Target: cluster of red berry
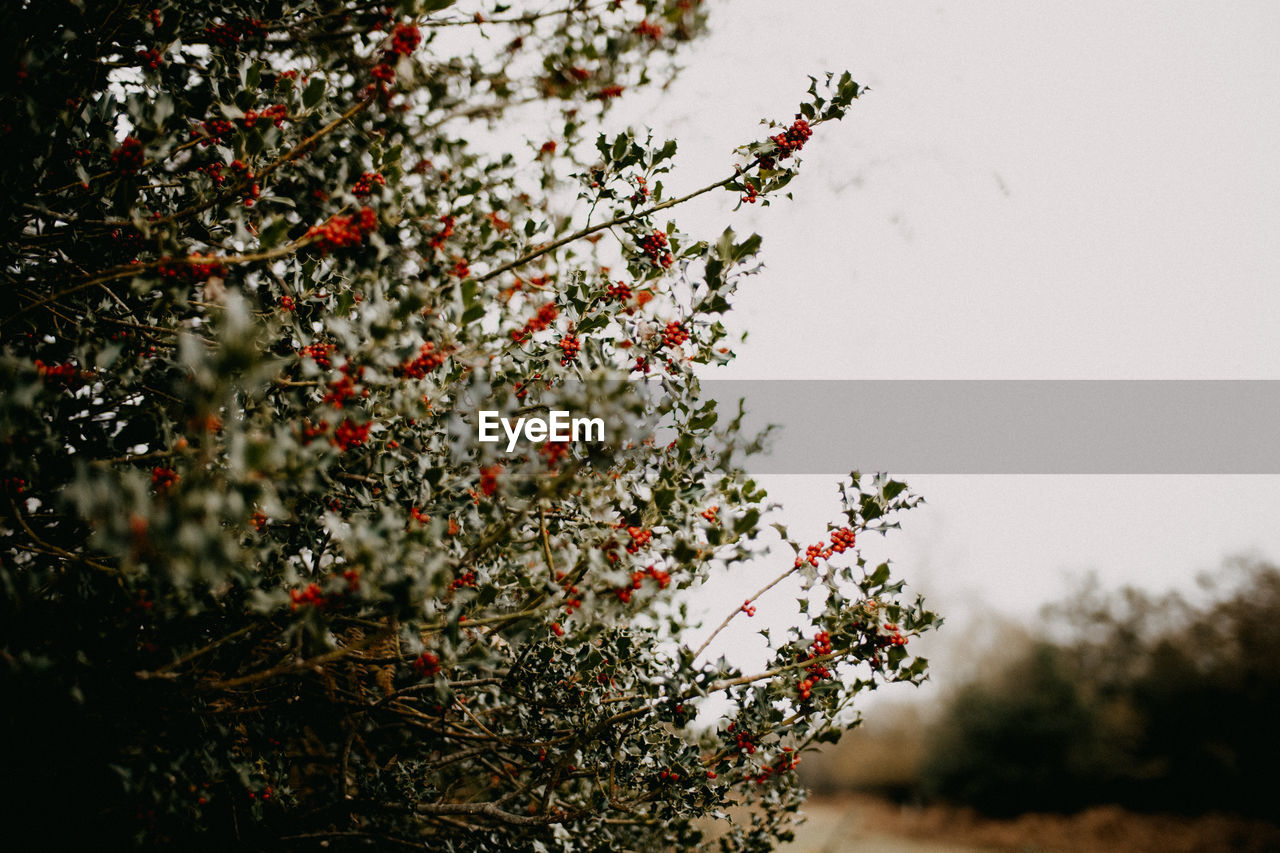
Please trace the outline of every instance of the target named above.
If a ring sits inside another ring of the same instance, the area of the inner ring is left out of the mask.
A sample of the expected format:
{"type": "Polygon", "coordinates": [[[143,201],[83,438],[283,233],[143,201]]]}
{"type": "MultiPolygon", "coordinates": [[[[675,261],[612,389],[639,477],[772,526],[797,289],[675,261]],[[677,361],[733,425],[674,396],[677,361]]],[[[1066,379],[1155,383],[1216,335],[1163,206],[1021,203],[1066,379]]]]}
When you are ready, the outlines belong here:
{"type": "Polygon", "coordinates": [[[170,468],[157,466],[152,469],[151,477],[152,487],[157,493],[161,493],[165,492],[178,482],[180,478],[176,471],[170,468]]]}
{"type": "Polygon", "coordinates": [[[756,612],[756,607],[752,604],[750,599],[746,599],[740,609],[744,613],[749,617],[753,617],[756,612]]]}
{"type": "Polygon", "coordinates": [[[301,606],[311,606],[322,610],[328,603],[328,599],[319,584],[309,583],[303,590],[290,590],[291,610],[296,610],[301,606]]]}
{"type": "Polygon", "coordinates": [[[417,26],[410,24],[398,24],[393,28],[387,54],[392,55],[409,55],[418,47],[422,39],[421,32],[417,26]]]}
{"type": "Polygon", "coordinates": [[[281,128],[287,116],[287,107],[283,104],[275,104],[260,111],[252,109],[246,111],[241,120],[242,125],[247,129],[253,129],[259,120],[270,120],[276,128],[281,128]]]}
{"type": "Polygon", "coordinates": [[[323,610],[335,601],[339,601],[347,593],[356,592],[360,587],[360,573],[354,569],[349,569],[342,573],[342,578],[347,581],[347,589],[328,597],[318,583],[311,583],[300,589],[289,589],[289,610],[295,610],[303,606],[314,607],[318,610],[323,610]]]}
{"type": "Polygon", "coordinates": [[[280,307],[283,311],[292,312],[296,310],[296,304],[294,298],[290,295],[285,294],[280,297],[279,302],[280,307]]]}
{"type": "Polygon", "coordinates": [[[193,128],[191,132],[192,137],[199,139],[201,147],[206,147],[230,135],[235,130],[232,122],[224,118],[216,118],[203,121],[199,128],[193,128]]]}
{"type": "Polygon", "coordinates": [[[854,547],[856,539],[856,534],[853,529],[846,527],[832,532],[832,541],[831,550],[835,553],[842,553],[854,547]]]}
{"type": "MultiPolygon", "coordinates": [[[[630,539],[626,546],[626,551],[631,554],[636,554],[643,548],[648,546],[652,537],[652,531],[636,526],[627,526],[625,529],[630,539]]],[[[600,546],[606,557],[612,563],[617,563],[620,558],[617,552],[619,544],[616,538],[611,537],[600,546]]],[[[619,522],[613,526],[620,529],[624,525],[619,522]]]]}
{"type": "MultiPolygon", "coordinates": [[[[323,398],[323,402],[330,404],[337,409],[342,409],[348,400],[356,396],[356,384],[362,377],[364,370],[363,366],[353,366],[349,361],[340,368],[342,374],[340,378],[329,382],[327,392],[323,398]]],[[[369,392],[367,387],[364,391],[364,396],[368,396],[369,392]]]]}
{"type": "Polygon", "coordinates": [[[746,184],[746,194],[741,197],[740,201],[746,203],[753,204],[757,201],[758,195],[758,189],[753,184],[746,184]]]}
{"type": "Polygon", "coordinates": [[[68,385],[74,385],[78,384],[82,374],[77,366],[70,362],[58,364],[47,364],[38,359],[33,363],[37,373],[42,379],[51,380],[59,380],[68,385]]]}
{"type": "Polygon", "coordinates": [[[642,176],[635,177],[636,185],[636,190],[631,197],[630,200],[633,206],[638,206],[642,204],[649,198],[650,192],[647,183],[647,179],[642,176]]]}
{"type": "Polygon", "coordinates": [[[372,194],[374,185],[385,186],[386,181],[383,175],[378,172],[364,172],[352,187],[353,194],[359,197],[365,197],[372,194]]]}
{"type": "Polygon", "coordinates": [[[402,377],[416,379],[423,379],[430,372],[443,365],[448,357],[450,349],[446,347],[437,348],[436,344],[428,341],[421,346],[418,355],[413,359],[405,362],[397,368],[397,373],[402,377]]]}
{"type": "Polygon", "coordinates": [[[767,765],[761,768],[759,772],[749,778],[756,783],[763,785],[772,777],[795,769],[801,761],[801,757],[795,753],[793,747],[783,747],[778,760],[772,765],[767,765]]]}
{"type": "Polygon", "coordinates": [[[199,168],[198,171],[202,172],[208,175],[215,186],[220,187],[224,185],[227,179],[223,172],[223,163],[216,161],[199,168]]]}
{"type": "Polygon", "coordinates": [[[539,445],[538,449],[546,464],[549,469],[556,469],[562,459],[568,455],[570,451],[570,445],[568,442],[556,441],[549,441],[539,445]]]}
{"type": "Polygon", "coordinates": [[[562,353],[560,364],[566,366],[575,361],[579,353],[581,347],[579,338],[574,334],[570,333],[561,338],[557,345],[560,349],[562,353]]]}
{"type": "Polygon", "coordinates": [[[643,580],[648,577],[654,580],[662,590],[668,587],[671,579],[668,573],[652,565],[641,571],[632,572],[630,586],[620,588],[615,591],[620,601],[627,603],[631,602],[632,592],[641,588],[643,580]]]}
{"type": "Polygon", "coordinates": [[[411,665],[413,670],[420,676],[425,678],[434,676],[438,673],[440,669],[438,656],[425,650],[421,655],[413,661],[411,665]]]}
{"type": "Polygon", "coordinates": [[[712,506],[700,513],[701,517],[712,524],[716,524],[718,521],[718,505],[712,505],[712,506]]]}
{"type": "Polygon", "coordinates": [[[369,423],[357,424],[349,419],[344,419],[337,427],[331,440],[343,453],[354,447],[362,446],[367,440],[370,427],[369,423]]]}
{"type": "Polygon", "coordinates": [[[161,52],[154,48],[137,51],[137,55],[144,66],[150,70],[155,70],[162,66],[164,61],[161,52]]]}
{"type": "Polygon", "coordinates": [[[625,92],[625,87],[618,85],[610,85],[602,88],[590,96],[594,99],[603,101],[619,97],[625,92]]]}
{"type": "Polygon", "coordinates": [[[627,526],[626,531],[631,540],[626,546],[627,553],[636,554],[643,548],[648,546],[652,537],[652,531],[635,526],[627,526]]]}
{"type": "Polygon", "coordinates": [[[664,328],[662,332],[662,346],[672,348],[679,346],[689,340],[689,333],[682,324],[676,321],[671,321],[664,328]]]}
{"type": "Polygon", "coordinates": [[[658,24],[652,23],[646,19],[635,27],[636,34],[656,40],[660,39],[664,33],[663,28],[658,24]]]}
{"type": "Polygon", "coordinates": [[[877,636],[876,641],[878,645],[885,646],[902,646],[907,644],[908,638],[902,634],[898,624],[885,622],[882,627],[885,633],[877,636]]]}
{"type": "Polygon", "coordinates": [[[546,303],[539,308],[534,317],[528,320],[521,329],[512,330],[511,335],[512,340],[516,342],[523,342],[531,334],[548,328],[558,317],[558,309],[554,303],[546,303]]]}
{"type": "MultiPolygon", "coordinates": [[[[380,60],[371,70],[371,75],[377,82],[378,89],[384,97],[388,95],[387,88],[395,79],[395,64],[400,57],[410,55],[421,43],[422,37],[420,29],[413,24],[398,24],[392,30],[387,47],[380,60]]],[[[380,31],[383,27],[381,23],[373,28],[380,31]]]]}
{"type": "Polygon", "coordinates": [[[378,222],[376,213],[370,207],[363,207],[358,213],[351,215],[336,214],[322,224],[311,227],[306,234],[306,238],[313,238],[321,253],[327,253],[336,249],[360,245],[367,236],[377,228],[378,222]]]}
{"type": "Polygon", "coordinates": [[[440,219],[443,226],[441,230],[434,235],[429,240],[429,245],[434,249],[438,249],[442,247],[444,243],[454,232],[455,218],[450,215],[443,215],[440,219]]]}
{"type": "Polygon", "coordinates": [[[331,357],[336,348],[333,343],[315,343],[302,347],[299,353],[301,357],[307,357],[313,359],[317,365],[323,368],[329,368],[331,365],[331,357]]]}
{"type": "Polygon", "coordinates": [[[470,270],[468,261],[464,258],[459,257],[455,261],[450,271],[452,275],[462,279],[470,276],[470,270]]]}
{"type": "Polygon", "coordinates": [[[310,444],[316,438],[327,433],[330,425],[326,422],[313,423],[309,421],[303,421],[300,430],[303,446],[310,444]]]}
{"type": "Polygon", "coordinates": [[[812,135],[812,129],[806,120],[797,115],[792,125],[785,132],[769,137],[775,145],[775,150],[773,154],[761,156],[760,164],[764,169],[774,169],[777,161],[790,158],[792,154],[802,149],[804,145],[812,135]]]}
{"type": "Polygon", "coordinates": [[[496,492],[498,485],[498,475],[503,471],[503,466],[498,464],[481,468],[479,482],[480,490],[485,496],[490,497],[496,492]]]}
{"type": "Polygon", "coordinates": [[[217,24],[205,27],[205,37],[213,44],[223,47],[231,47],[237,45],[240,39],[240,35],[233,24],[217,24]]]}
{"type": "Polygon", "coordinates": [[[736,723],[730,723],[726,730],[735,735],[736,747],[738,750],[746,754],[754,754],[758,747],[756,740],[756,736],[751,732],[747,730],[737,730],[736,723]]]}
{"type": "Polygon", "coordinates": [[[855,531],[850,528],[846,527],[833,531],[830,546],[826,546],[822,543],[808,546],[804,557],[797,557],[795,564],[797,568],[807,562],[815,568],[820,560],[827,560],[834,554],[841,554],[854,547],[856,536],[855,531]]]}
{"type": "MultiPolygon", "coordinates": [[[[576,585],[570,584],[564,587],[565,600],[564,609],[566,617],[572,616],[574,612],[581,608],[583,602],[580,596],[580,591],[576,585]]],[[[563,573],[558,573],[557,580],[563,580],[563,573]]]]}
{"type": "MultiPolygon", "coordinates": [[[[451,581],[449,589],[452,591],[465,587],[475,588],[477,586],[476,579],[476,573],[472,570],[467,570],[451,581]]],[[[455,523],[451,518],[451,530],[455,523]]]]}
{"type": "MultiPolygon", "coordinates": [[[[622,312],[630,316],[643,307],[654,298],[653,292],[649,290],[633,291],[632,287],[620,282],[615,286],[610,286],[606,292],[608,298],[626,304],[622,312]]],[[[631,346],[631,342],[624,342],[624,348],[631,346]]]]}
{"type": "Polygon", "coordinates": [[[654,265],[666,269],[672,265],[674,259],[668,247],[669,245],[667,235],[660,231],[655,231],[643,238],[640,243],[640,248],[643,254],[647,256],[654,265]]]}
{"type": "Polygon", "coordinates": [[[267,34],[267,29],[263,22],[259,19],[245,17],[236,23],[242,36],[247,39],[256,38],[264,38],[267,34]]]}
{"type": "MultiPolygon", "coordinates": [[[[879,623],[876,613],[878,609],[877,602],[873,599],[864,602],[861,609],[865,612],[865,620],[855,620],[850,625],[850,630],[857,632],[864,632],[867,641],[876,652],[894,646],[905,646],[909,640],[896,623],[891,622],[879,623]]],[[[873,670],[880,670],[886,661],[874,653],[868,662],[873,670]]]]}
{"type": "Polygon", "coordinates": [[[268,31],[260,19],[246,17],[236,21],[207,26],[204,31],[207,39],[213,44],[223,47],[233,47],[242,39],[264,38],[268,31]]]}
{"type": "Polygon", "coordinates": [[[134,176],[144,164],[144,153],[141,141],[130,135],[121,141],[120,146],[111,153],[112,166],[122,176],[134,176]]]}
{"type": "Polygon", "coordinates": [[[162,277],[171,281],[178,281],[190,283],[205,281],[211,278],[225,276],[227,271],[224,265],[212,257],[200,255],[192,255],[186,260],[178,261],[168,258],[163,259],[159,262],[158,271],[162,277]]]}
{"type": "MultiPolygon", "coordinates": [[[[809,675],[800,681],[797,686],[801,701],[810,699],[812,689],[819,681],[831,677],[831,672],[826,666],[820,663],[814,663],[804,669],[809,675]]],[[[831,654],[833,649],[828,632],[821,631],[816,634],[807,654],[803,659],[808,660],[831,654]]]]}
{"type": "Polygon", "coordinates": [[[243,196],[246,207],[252,207],[260,192],[260,185],[254,181],[255,174],[244,161],[235,158],[229,165],[230,169],[237,173],[245,187],[243,196]]]}
{"type": "Polygon", "coordinates": [[[422,511],[420,508],[415,506],[411,508],[410,515],[413,520],[424,525],[430,521],[430,516],[422,511]]]}

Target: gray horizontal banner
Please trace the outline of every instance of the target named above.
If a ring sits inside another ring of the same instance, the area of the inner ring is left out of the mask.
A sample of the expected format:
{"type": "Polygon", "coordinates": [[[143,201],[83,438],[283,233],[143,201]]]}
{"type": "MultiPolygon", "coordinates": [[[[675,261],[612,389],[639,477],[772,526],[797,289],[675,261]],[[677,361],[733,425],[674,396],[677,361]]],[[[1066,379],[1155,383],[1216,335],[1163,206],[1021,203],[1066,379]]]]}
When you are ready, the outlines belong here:
{"type": "Polygon", "coordinates": [[[914,474],[1280,474],[1280,380],[1050,380],[986,380],[712,381],[702,382],[703,396],[716,399],[722,418],[736,412],[739,398],[745,401],[748,432],[776,423],[767,453],[747,459],[746,468],[757,474],[836,474],[856,470],[914,474]]]}

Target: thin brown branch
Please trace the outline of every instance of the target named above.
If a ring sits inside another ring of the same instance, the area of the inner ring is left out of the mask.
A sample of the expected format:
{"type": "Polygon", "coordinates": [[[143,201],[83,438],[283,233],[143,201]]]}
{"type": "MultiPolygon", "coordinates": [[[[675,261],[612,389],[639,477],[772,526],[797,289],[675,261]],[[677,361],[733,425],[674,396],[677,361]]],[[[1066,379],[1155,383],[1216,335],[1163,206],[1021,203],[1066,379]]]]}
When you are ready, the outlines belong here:
{"type": "Polygon", "coordinates": [[[177,677],[173,670],[180,666],[217,649],[225,644],[250,632],[257,626],[252,624],[245,626],[201,647],[175,659],[153,671],[139,671],[134,674],[140,679],[159,678],[173,678],[177,677]]]}
{"type": "Polygon", "coordinates": [[[14,498],[10,496],[9,501],[16,519],[33,542],[51,556],[57,556],[80,563],[99,571],[110,574],[119,574],[119,570],[64,549],[42,540],[28,524],[22,512],[14,498]]]}
{"type": "Polygon", "coordinates": [[[481,803],[429,803],[416,805],[416,812],[426,815],[459,815],[483,817],[518,826],[544,826],[563,823],[580,817],[582,813],[566,814],[520,815],[502,810],[493,802],[481,803]]]}
{"type": "Polygon", "coordinates": [[[577,12],[586,12],[609,5],[604,3],[597,4],[575,3],[565,7],[517,16],[488,18],[478,14],[470,18],[456,18],[424,21],[419,25],[428,28],[436,28],[457,26],[510,25],[521,25],[533,23],[544,18],[567,15],[577,12]]]}
{"type": "MultiPolygon", "coordinates": [[[[714,640],[742,610],[741,606],[729,614],[698,648],[692,656],[695,661],[710,645],[714,640]]],[[[769,591],[775,586],[796,572],[802,564],[793,567],[779,576],[745,600],[743,607],[756,600],[769,591]]]]}
{"type": "Polygon", "coordinates": [[[109,281],[134,276],[141,272],[156,269],[162,265],[207,263],[212,260],[225,265],[242,265],[272,260],[292,254],[310,243],[314,238],[304,237],[274,249],[241,255],[210,258],[198,255],[181,258],[158,259],[142,263],[125,265],[104,271],[93,278],[79,282],[53,294],[25,305],[9,316],[0,321],[0,327],[22,315],[84,289],[104,284],[109,281]]]}
{"type": "Polygon", "coordinates": [[[201,689],[209,691],[225,690],[282,676],[319,668],[325,665],[352,655],[386,638],[392,631],[388,628],[371,635],[352,645],[337,648],[318,656],[306,660],[283,663],[268,669],[231,679],[209,682],[200,685],[201,689]]]}
{"type": "Polygon", "coordinates": [[[682,196],[665,201],[647,208],[587,227],[541,246],[518,258],[502,265],[476,279],[482,283],[490,280],[508,271],[518,268],[563,246],[604,230],[644,218],[662,210],[676,206],[711,191],[727,185],[740,177],[742,170],[735,170],[734,174],[682,196]]]}

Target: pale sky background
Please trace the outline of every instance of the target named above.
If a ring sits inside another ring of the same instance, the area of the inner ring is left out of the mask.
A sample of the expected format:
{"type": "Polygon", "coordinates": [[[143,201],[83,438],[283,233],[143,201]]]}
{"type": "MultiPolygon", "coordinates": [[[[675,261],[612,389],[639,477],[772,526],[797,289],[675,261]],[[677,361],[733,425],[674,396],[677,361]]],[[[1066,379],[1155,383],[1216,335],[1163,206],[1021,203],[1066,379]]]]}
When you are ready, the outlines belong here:
{"type": "MultiPolygon", "coordinates": [[[[848,70],[871,91],[842,123],[822,126],[806,148],[794,201],[728,215],[735,197],[719,193],[675,216],[684,231],[710,238],[726,223],[764,235],[765,273],[745,283],[732,322],[751,333],[735,365],[715,378],[1280,379],[1280,14],[1275,2],[1013,3],[730,2],[713,4],[713,35],[686,54],[687,70],[666,93],[619,108],[628,119],[680,140],[680,169],[667,185],[678,192],[724,175],[735,145],[762,137],[761,117],[790,120],[812,73],[848,70]]],[[[903,577],[949,619],[930,651],[942,658],[975,628],[1005,615],[1031,620],[1041,604],[1068,591],[1070,577],[1095,569],[1106,584],[1191,589],[1194,576],[1240,554],[1280,559],[1280,477],[938,476],[905,476],[928,500],[885,545],[903,577]]],[[[816,540],[837,515],[833,478],[770,477],[765,482],[796,538],[816,540]]],[[[707,591],[712,622],[790,561],[782,554],[707,591]]],[[[750,630],[787,621],[766,602],[723,647],[749,662],[750,630]]]]}

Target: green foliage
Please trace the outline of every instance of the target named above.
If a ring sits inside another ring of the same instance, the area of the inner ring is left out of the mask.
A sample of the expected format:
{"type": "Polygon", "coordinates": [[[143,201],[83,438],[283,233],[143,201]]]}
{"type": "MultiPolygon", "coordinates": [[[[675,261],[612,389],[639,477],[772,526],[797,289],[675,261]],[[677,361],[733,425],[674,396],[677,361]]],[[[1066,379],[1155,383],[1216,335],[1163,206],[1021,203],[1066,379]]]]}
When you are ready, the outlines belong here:
{"type": "Polygon", "coordinates": [[[1280,821],[1271,789],[1263,782],[1280,762],[1274,728],[1280,705],[1280,569],[1250,564],[1231,582],[1219,584],[1211,601],[1195,606],[1178,595],[1155,599],[1131,588],[1109,597],[1090,587],[1055,609],[1061,623],[1070,631],[1058,639],[1043,638],[1018,655],[1006,670],[962,689],[948,706],[920,772],[924,793],[975,806],[991,814],[1015,814],[1027,811],[1069,811],[1100,803],[1118,803],[1135,809],[1196,814],[1218,810],[1280,821]]]}
{"type": "MultiPolygon", "coordinates": [[[[46,838],[92,830],[99,846],[293,848],[417,844],[440,850],[695,849],[698,820],[739,804],[754,807],[717,842],[727,849],[764,850],[783,837],[803,793],[792,771],[799,752],[848,726],[853,697],[882,683],[924,678],[905,641],[935,621],[918,603],[904,603],[887,567],[866,568],[851,540],[914,502],[895,481],[854,475],[845,487],[847,523],[782,571],[802,577],[813,623],[776,641],[768,670],[749,674],[688,648],[687,602],[705,580],[757,555],[764,493],[740,468],[753,442],[700,398],[696,370],[729,360],[722,315],[761,241],[685,236],[662,212],[706,191],[773,193],[792,179],[808,125],[794,124],[744,149],[726,177],[672,198],[661,184],[677,146],[630,132],[589,145],[599,116],[622,92],[670,72],[673,53],[705,27],[700,3],[580,4],[534,11],[444,2],[209,4],[164,0],[151,4],[20,4],[1,37],[18,64],[0,98],[6,208],[0,238],[6,296],[0,322],[0,513],[0,669],[9,827],[37,825],[46,838]],[[506,449],[476,440],[479,408],[513,414],[559,408],[605,420],[605,442],[506,449]],[[488,127],[523,127],[521,116],[556,121],[557,137],[503,150],[488,127]],[[710,695],[728,696],[728,718],[690,725],[710,695]],[[676,431],[670,446],[642,442],[641,426],[658,421],[676,431]],[[655,371],[647,394],[626,381],[655,371]]],[[[816,82],[802,112],[818,124],[841,117],[860,90],[847,76],[816,82]]]]}

